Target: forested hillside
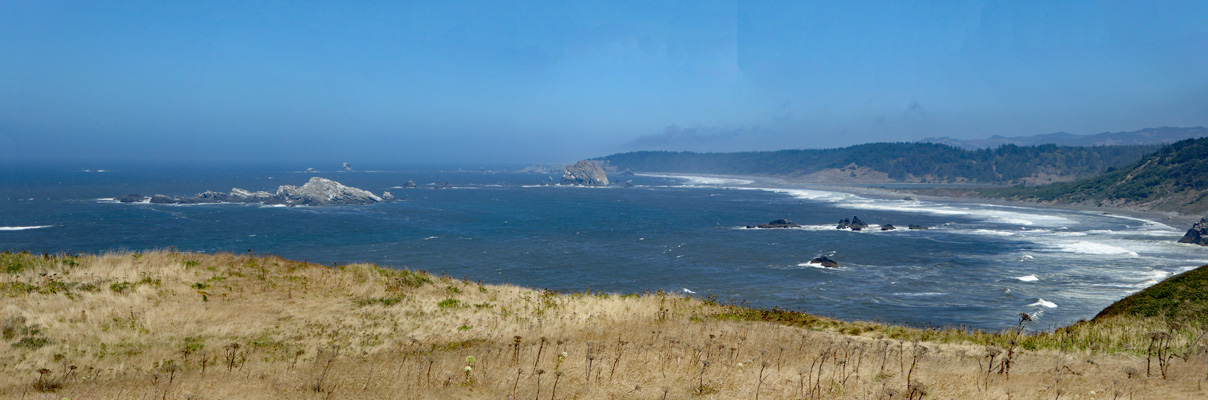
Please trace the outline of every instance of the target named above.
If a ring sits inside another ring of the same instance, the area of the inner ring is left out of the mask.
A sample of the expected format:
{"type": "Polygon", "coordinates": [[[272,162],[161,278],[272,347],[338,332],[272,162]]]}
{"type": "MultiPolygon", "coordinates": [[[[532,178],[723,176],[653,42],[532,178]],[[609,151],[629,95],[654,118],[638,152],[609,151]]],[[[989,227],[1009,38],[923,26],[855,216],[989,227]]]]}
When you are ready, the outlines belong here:
{"type": "Polygon", "coordinates": [[[807,181],[830,182],[918,182],[943,183],[1031,184],[1073,180],[1102,173],[1110,168],[1119,168],[1135,162],[1159,146],[1112,146],[1078,147],[1049,145],[1033,146],[1006,145],[993,149],[967,150],[947,145],[930,143],[873,143],[833,149],[788,150],[761,152],[709,153],[649,151],[616,154],[600,158],[616,170],[630,170],[638,172],[663,172],[774,176],[807,181]]]}
{"type": "Polygon", "coordinates": [[[1198,214],[1208,210],[1208,138],[1185,140],[1163,147],[1154,153],[1124,168],[1116,169],[1099,176],[1078,181],[1033,187],[1015,187],[982,191],[984,195],[1020,200],[1107,205],[1130,206],[1153,209],[1198,214]]]}

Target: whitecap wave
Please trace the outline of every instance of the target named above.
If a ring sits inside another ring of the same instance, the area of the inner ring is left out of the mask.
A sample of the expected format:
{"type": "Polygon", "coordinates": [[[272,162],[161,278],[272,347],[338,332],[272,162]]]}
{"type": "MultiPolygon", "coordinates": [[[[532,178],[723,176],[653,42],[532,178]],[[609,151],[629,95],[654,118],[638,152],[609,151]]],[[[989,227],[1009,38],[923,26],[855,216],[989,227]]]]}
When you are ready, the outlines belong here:
{"type": "Polygon", "coordinates": [[[1183,235],[1183,232],[1172,230],[1088,230],[1086,234],[1097,235],[1128,236],[1141,236],[1164,237],[1177,237],[1183,235]]]}
{"type": "Polygon", "coordinates": [[[827,270],[834,270],[835,268],[826,267],[819,263],[809,262],[805,262],[807,263],[800,263],[796,265],[799,267],[810,267],[822,269],[827,270]]]}
{"type": "Polygon", "coordinates": [[[1139,253],[1123,248],[1103,243],[1099,243],[1087,241],[1076,241],[1065,243],[1059,243],[1051,246],[1060,251],[1079,254],[1098,255],[1124,255],[1132,257],[1138,257],[1139,253]]]}
{"type": "Polygon", "coordinates": [[[689,185],[705,185],[709,186],[730,185],[747,185],[755,182],[752,180],[718,177],[687,175],[665,174],[646,174],[644,173],[635,175],[650,177],[679,179],[686,180],[689,185]]]}
{"type": "Polygon", "coordinates": [[[1034,275],[1029,275],[1017,277],[1014,278],[1016,279],[1025,282],[1034,282],[1040,280],[1037,276],[1033,274],[1034,275]]]}
{"type": "Polygon", "coordinates": [[[1058,304],[1052,303],[1054,302],[1047,301],[1042,298],[1038,298],[1038,300],[1034,303],[1027,305],[1030,306],[1039,306],[1047,308],[1056,308],[1058,304]]]}
{"type": "Polygon", "coordinates": [[[0,231],[20,231],[27,230],[48,228],[54,225],[41,225],[39,226],[0,226],[0,231]]]}
{"type": "Polygon", "coordinates": [[[682,291],[687,294],[695,294],[696,292],[691,290],[687,288],[682,288],[682,291]]]}
{"type": "Polygon", "coordinates": [[[1177,231],[1177,229],[1165,224],[1141,218],[1114,214],[1106,214],[1107,216],[1115,218],[1137,221],[1142,223],[1142,229],[1149,230],[1156,230],[1177,231]]]}
{"type": "Polygon", "coordinates": [[[891,294],[897,296],[922,297],[926,297],[946,295],[948,293],[938,292],[924,292],[914,293],[904,292],[891,294]]]}

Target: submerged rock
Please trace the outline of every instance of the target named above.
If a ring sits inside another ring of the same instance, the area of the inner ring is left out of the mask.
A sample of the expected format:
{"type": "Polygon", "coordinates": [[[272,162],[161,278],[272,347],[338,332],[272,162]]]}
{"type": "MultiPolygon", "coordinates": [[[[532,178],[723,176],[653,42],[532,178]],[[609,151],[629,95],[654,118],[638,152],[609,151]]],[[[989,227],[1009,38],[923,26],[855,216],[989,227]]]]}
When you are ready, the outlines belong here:
{"type": "Polygon", "coordinates": [[[913,224],[909,224],[911,225],[908,225],[908,229],[913,230],[923,230],[930,229],[927,227],[913,224]]]}
{"type": "Polygon", "coordinates": [[[559,184],[563,185],[598,186],[606,186],[610,184],[604,170],[593,162],[584,160],[579,162],[572,166],[567,166],[563,172],[562,180],[559,184]]]}
{"type": "MultiPolygon", "coordinates": [[[[216,203],[254,203],[296,205],[357,205],[391,201],[394,197],[387,191],[382,198],[362,189],[346,186],[334,181],[319,177],[312,177],[308,182],[301,186],[282,185],[273,193],[258,191],[254,192],[234,187],[229,193],[207,191],[191,196],[170,196],[158,194],[151,197],[150,202],[156,204],[193,204],[216,203]]],[[[121,198],[123,202],[134,202],[131,196],[121,198]],[[132,201],[125,201],[128,197],[132,201]]]]}
{"type": "Polygon", "coordinates": [[[795,228],[800,226],[787,219],[777,219],[765,224],[753,225],[747,226],[748,229],[763,229],[786,228],[795,228]]]}
{"type": "Polygon", "coordinates": [[[837,262],[833,260],[826,256],[820,256],[815,258],[808,263],[820,265],[824,267],[831,268],[838,268],[841,266],[837,262]]]}
{"type": "Polygon", "coordinates": [[[1188,243],[1203,246],[1208,246],[1208,217],[1204,217],[1198,222],[1194,224],[1178,242],[1181,243],[1188,243]]]}

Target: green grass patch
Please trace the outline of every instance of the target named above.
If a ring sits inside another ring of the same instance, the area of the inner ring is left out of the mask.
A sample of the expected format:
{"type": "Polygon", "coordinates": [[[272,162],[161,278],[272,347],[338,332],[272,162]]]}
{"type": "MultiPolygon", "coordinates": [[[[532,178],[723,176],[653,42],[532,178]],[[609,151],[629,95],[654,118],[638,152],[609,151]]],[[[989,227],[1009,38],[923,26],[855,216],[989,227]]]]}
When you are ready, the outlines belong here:
{"type": "Polygon", "coordinates": [[[1095,320],[1122,315],[1132,316],[1165,318],[1173,324],[1180,324],[1198,327],[1208,326],[1208,266],[1203,266],[1172,277],[1139,292],[1119,300],[1096,315],[1095,320]]]}
{"type": "Polygon", "coordinates": [[[36,350],[50,343],[49,339],[44,337],[24,337],[12,344],[13,348],[21,349],[36,350]]]}

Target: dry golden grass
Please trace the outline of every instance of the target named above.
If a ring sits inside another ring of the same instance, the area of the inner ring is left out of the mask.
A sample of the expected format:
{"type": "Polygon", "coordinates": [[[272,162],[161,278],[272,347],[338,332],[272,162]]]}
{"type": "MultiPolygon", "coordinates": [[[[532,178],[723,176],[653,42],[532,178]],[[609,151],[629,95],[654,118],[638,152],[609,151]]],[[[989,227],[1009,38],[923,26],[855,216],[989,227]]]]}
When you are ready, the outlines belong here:
{"type": "Polygon", "coordinates": [[[488,285],[367,265],[323,266],[267,257],[160,252],[75,257],[4,254],[0,257],[0,318],[5,332],[0,348],[0,397],[37,399],[118,398],[195,399],[246,398],[313,398],[720,399],[743,398],[780,399],[905,399],[923,388],[926,398],[1061,399],[1208,398],[1204,352],[1184,355],[1195,335],[1192,328],[1169,330],[1159,320],[1121,319],[1038,335],[912,329],[866,323],[852,323],[725,306],[663,293],[637,295],[557,294],[504,285],[488,285]],[[1166,330],[1173,334],[1165,380],[1156,361],[1146,377],[1147,332],[1166,330]],[[1008,351],[1012,354],[1008,376],[999,370],[1008,351]],[[991,366],[988,349],[999,352],[991,366]]]}

